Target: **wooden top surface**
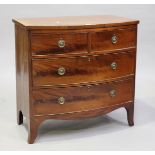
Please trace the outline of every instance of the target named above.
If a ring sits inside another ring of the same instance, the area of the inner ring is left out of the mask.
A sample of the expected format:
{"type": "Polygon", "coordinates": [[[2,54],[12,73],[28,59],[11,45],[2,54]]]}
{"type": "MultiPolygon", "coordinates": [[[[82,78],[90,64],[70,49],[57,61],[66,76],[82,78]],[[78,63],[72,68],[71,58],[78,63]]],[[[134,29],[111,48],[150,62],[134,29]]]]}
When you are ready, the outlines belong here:
{"type": "Polygon", "coordinates": [[[13,23],[14,21],[16,24],[24,26],[27,29],[66,29],[87,28],[106,27],[120,26],[127,25],[137,24],[140,22],[137,20],[135,20],[127,18],[114,16],[108,15],[100,15],[96,16],[73,16],[55,17],[37,18],[33,18],[17,19],[13,19],[13,23]]]}

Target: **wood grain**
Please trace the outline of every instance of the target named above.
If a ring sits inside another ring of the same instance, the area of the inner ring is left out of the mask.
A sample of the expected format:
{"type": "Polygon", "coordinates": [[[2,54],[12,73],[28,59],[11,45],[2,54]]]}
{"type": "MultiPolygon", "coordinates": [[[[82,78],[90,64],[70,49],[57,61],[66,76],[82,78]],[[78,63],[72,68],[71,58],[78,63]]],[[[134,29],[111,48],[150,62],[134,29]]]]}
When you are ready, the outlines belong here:
{"type": "Polygon", "coordinates": [[[95,31],[85,30],[77,32],[70,31],[66,32],[64,31],[58,32],[56,31],[52,33],[51,32],[37,33],[31,33],[31,46],[32,56],[34,57],[39,56],[51,56],[51,57],[59,55],[72,54],[86,54],[89,52],[93,53],[97,51],[99,51],[103,53],[105,53],[110,50],[114,50],[130,48],[135,48],[136,46],[136,40],[137,28],[134,26],[128,26],[128,27],[116,29],[117,28],[111,28],[109,29],[105,28],[98,31],[94,30],[95,31]],[[62,38],[65,42],[65,47],[63,48],[58,47],[58,41],[62,38]],[[115,35],[117,38],[117,43],[115,44],[112,43],[112,37],[115,35]]]}
{"type": "Polygon", "coordinates": [[[126,48],[131,47],[135,47],[136,45],[136,34],[137,29],[135,28],[128,28],[126,29],[109,30],[108,30],[103,31],[95,32],[91,34],[91,51],[102,51],[118,49],[126,48]],[[112,37],[115,36],[117,37],[117,43],[113,44],[112,41],[112,37]]]}
{"type": "Polygon", "coordinates": [[[122,77],[128,75],[134,74],[135,56],[135,51],[130,51],[126,52],[109,54],[106,54],[94,56],[76,57],[59,58],[47,59],[36,59],[32,61],[33,75],[33,86],[56,85],[68,84],[83,83],[97,81],[102,81],[119,77],[122,77]],[[61,76],[61,75],[58,74],[58,70],[61,66],[65,68],[65,74],[61,76]],[[111,63],[116,61],[117,65],[116,71],[111,68],[111,63]]]}
{"type": "Polygon", "coordinates": [[[33,144],[36,138],[39,126],[44,120],[51,119],[82,119],[94,117],[110,112],[118,108],[124,107],[127,112],[128,125],[133,126],[134,124],[134,106],[135,84],[137,39],[137,25],[140,21],[120,17],[105,15],[107,16],[66,17],[46,18],[24,19],[14,19],[15,27],[16,53],[16,80],[17,102],[17,121],[19,125],[23,123],[23,116],[26,117],[28,132],[28,143],[33,144]],[[64,67],[66,72],[63,76],[58,75],[58,70],[60,67],[64,67]],[[58,42],[61,38],[65,41],[65,47],[63,48],[58,47],[58,42]],[[64,97],[65,102],[62,106],[58,102],[59,97],[64,97]],[[112,62],[117,62],[117,67],[114,71],[111,67],[112,62]],[[113,44],[111,40],[114,35],[117,36],[117,43],[113,44]],[[114,89],[116,92],[116,96],[112,97],[109,93],[114,89]]]}
{"type": "Polygon", "coordinates": [[[40,18],[14,19],[13,20],[16,24],[25,28],[29,30],[46,29],[76,29],[91,28],[108,27],[126,25],[132,25],[137,24],[140,22],[137,20],[130,19],[128,18],[120,17],[109,15],[98,15],[96,16],[79,16],[61,17],[56,17],[40,18]]]}
{"type": "Polygon", "coordinates": [[[24,29],[16,25],[15,26],[15,32],[16,52],[16,85],[17,105],[17,122],[19,125],[23,123],[23,116],[25,117],[27,121],[28,137],[28,143],[33,143],[37,135],[38,123],[33,120],[34,119],[33,116],[34,111],[33,110],[33,104],[31,104],[31,90],[32,86],[31,73],[31,55],[29,51],[30,47],[29,36],[29,32],[24,30],[24,29]]]}
{"type": "Polygon", "coordinates": [[[87,34],[85,33],[71,33],[63,34],[65,33],[61,33],[57,34],[37,34],[38,35],[32,34],[31,37],[31,45],[32,55],[41,55],[58,54],[75,53],[87,53],[87,34]],[[58,41],[63,39],[65,42],[65,47],[61,48],[58,45],[58,41]]]}
{"type": "Polygon", "coordinates": [[[33,102],[34,106],[35,114],[43,114],[41,115],[53,114],[71,112],[75,112],[79,111],[88,110],[94,109],[102,107],[106,107],[117,104],[129,101],[132,101],[133,97],[133,91],[132,93],[134,81],[133,77],[125,80],[110,82],[112,83],[107,83],[96,85],[81,86],[77,87],[60,88],[52,87],[54,88],[34,89],[33,92],[33,102]],[[65,99],[65,103],[61,106],[58,102],[59,97],[64,97],[65,99]],[[116,96],[115,97],[111,97],[109,92],[113,90],[117,91],[116,92],[116,96]]]}
{"type": "Polygon", "coordinates": [[[28,33],[21,28],[17,26],[16,25],[15,30],[16,54],[16,83],[17,107],[17,120],[18,124],[20,124],[24,121],[22,119],[24,114],[25,117],[29,116],[29,56],[27,51],[28,49],[28,33]],[[25,104],[26,103],[28,104],[25,104]]]}
{"type": "MultiPolygon", "coordinates": [[[[119,108],[123,108],[123,107],[127,109],[130,113],[132,111],[133,113],[133,109],[129,108],[132,107],[134,106],[132,105],[134,105],[132,101],[128,101],[130,102],[119,103],[121,104],[116,104],[106,107],[102,107],[90,110],[80,111],[74,112],[62,113],[56,114],[40,115],[35,115],[35,117],[34,117],[39,123],[39,124],[43,122],[44,120],[51,119],[56,119],[60,120],[58,119],[65,120],[75,120],[86,119],[95,117],[103,115],[108,113],[119,108]]],[[[127,117],[130,119],[131,122],[131,119],[134,119],[130,117],[131,118],[127,117]]]]}

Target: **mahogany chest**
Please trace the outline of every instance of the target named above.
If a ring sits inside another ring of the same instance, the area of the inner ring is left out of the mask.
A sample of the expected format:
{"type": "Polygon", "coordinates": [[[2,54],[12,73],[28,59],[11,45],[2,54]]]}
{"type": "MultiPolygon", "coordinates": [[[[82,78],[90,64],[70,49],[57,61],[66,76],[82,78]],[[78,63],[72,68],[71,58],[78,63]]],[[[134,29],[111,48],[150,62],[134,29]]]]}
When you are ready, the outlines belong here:
{"type": "Polygon", "coordinates": [[[16,58],[16,79],[17,101],[17,118],[18,124],[23,124],[23,116],[26,117],[28,128],[28,143],[33,143],[36,138],[39,125],[45,120],[50,119],[60,119],[64,120],[77,119],[83,119],[102,115],[122,107],[126,108],[128,123],[130,126],[134,125],[133,119],[134,109],[135,75],[136,61],[137,27],[139,21],[115,16],[104,15],[100,16],[74,17],[41,18],[27,19],[13,19],[15,26],[16,58]]]}

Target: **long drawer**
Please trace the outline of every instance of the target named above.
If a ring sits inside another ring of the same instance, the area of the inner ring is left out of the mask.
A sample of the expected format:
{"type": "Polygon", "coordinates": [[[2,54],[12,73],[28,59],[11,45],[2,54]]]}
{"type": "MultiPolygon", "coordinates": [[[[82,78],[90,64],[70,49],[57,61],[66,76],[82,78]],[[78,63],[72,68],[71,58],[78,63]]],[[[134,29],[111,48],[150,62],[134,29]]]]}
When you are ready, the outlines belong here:
{"type": "Polygon", "coordinates": [[[102,108],[131,101],[133,100],[134,78],[130,78],[123,80],[110,82],[93,85],[85,85],[77,87],[55,87],[38,89],[34,89],[32,93],[34,110],[35,114],[38,115],[55,114],[62,113],[75,112],[89,110],[93,109],[102,108]]]}
{"type": "Polygon", "coordinates": [[[119,77],[123,77],[127,75],[131,75],[134,74],[135,64],[135,51],[130,52],[116,53],[90,56],[76,57],[61,58],[45,59],[35,59],[32,61],[33,77],[33,86],[55,85],[74,84],[78,83],[82,83],[107,80],[119,77]]]}

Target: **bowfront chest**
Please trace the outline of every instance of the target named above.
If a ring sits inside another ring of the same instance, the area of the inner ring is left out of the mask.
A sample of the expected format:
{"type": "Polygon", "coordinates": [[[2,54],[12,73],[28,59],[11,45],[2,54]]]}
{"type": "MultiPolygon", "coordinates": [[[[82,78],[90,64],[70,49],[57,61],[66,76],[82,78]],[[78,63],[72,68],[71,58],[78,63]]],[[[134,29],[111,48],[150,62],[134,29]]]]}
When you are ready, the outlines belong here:
{"type": "Polygon", "coordinates": [[[24,115],[26,118],[28,129],[28,142],[33,143],[36,138],[39,125],[45,120],[50,119],[61,119],[65,120],[76,119],[84,119],[105,114],[119,108],[124,107],[127,112],[127,119],[130,126],[134,125],[133,119],[134,109],[135,76],[136,60],[137,32],[137,25],[140,21],[119,17],[106,15],[104,16],[70,17],[45,18],[23,19],[13,19],[15,26],[16,54],[16,79],[17,101],[17,118],[18,124],[22,124],[24,115]]]}

